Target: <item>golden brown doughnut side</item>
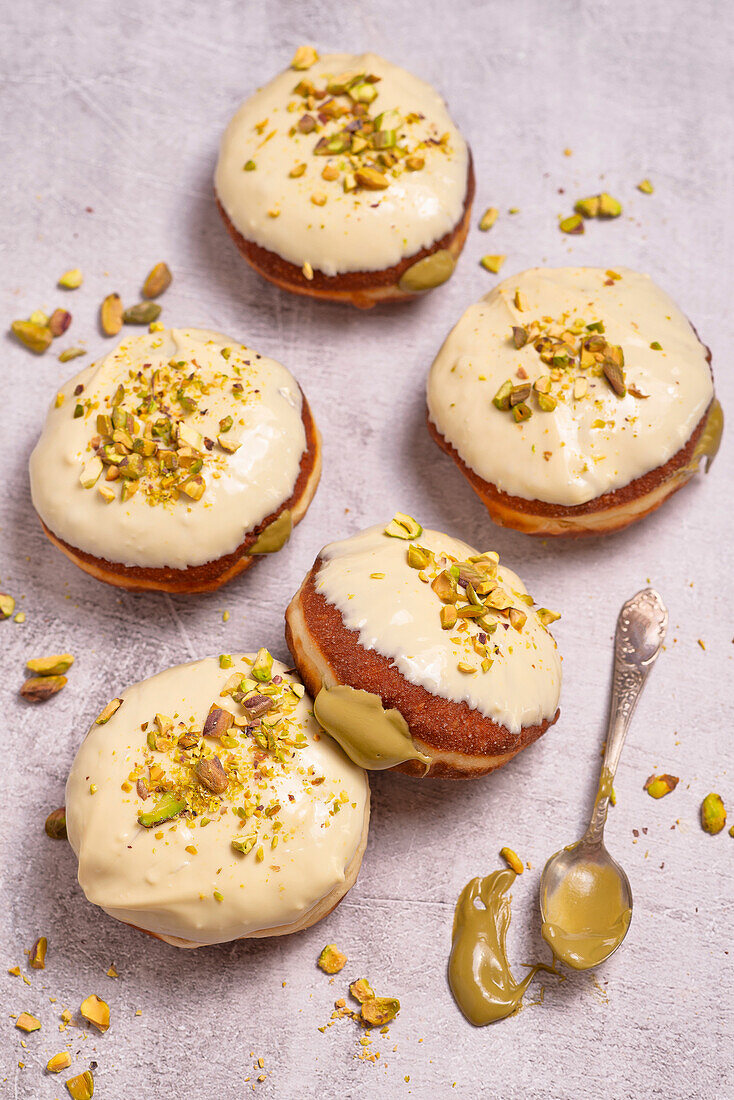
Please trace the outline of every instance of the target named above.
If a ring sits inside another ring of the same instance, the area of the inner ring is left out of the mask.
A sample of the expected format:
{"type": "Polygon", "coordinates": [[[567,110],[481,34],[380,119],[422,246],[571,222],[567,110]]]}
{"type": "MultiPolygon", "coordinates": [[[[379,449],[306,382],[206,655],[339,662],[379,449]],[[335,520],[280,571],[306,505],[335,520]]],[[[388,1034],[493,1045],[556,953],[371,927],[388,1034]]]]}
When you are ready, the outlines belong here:
{"type": "Polygon", "coordinates": [[[434,440],[455,462],[485,506],[495,524],[533,535],[571,537],[610,533],[621,530],[655,510],[670,496],[690,480],[695,471],[683,472],[690,460],[704,428],[711,406],[710,404],[686,444],[664,464],[621,487],[580,505],[568,506],[509,495],[481,477],[465,463],[457,451],[438,430],[427,413],[427,427],[434,440]]]}
{"type": "Polygon", "coordinates": [[[430,246],[402,260],[398,264],[380,271],[366,271],[348,272],[335,276],[327,276],[315,270],[312,279],[307,279],[300,268],[272,252],[246,239],[233,225],[215,193],[217,205],[226,227],[241,254],[260,275],[283,290],[324,300],[347,302],[359,308],[368,309],[382,301],[409,301],[422,295],[401,290],[397,284],[405,271],[420,260],[440,250],[448,250],[456,261],[462,250],[468,233],[475,190],[475,179],[470,151],[466,193],[462,218],[452,230],[430,246]]]}
{"type": "Polygon", "coordinates": [[[41,525],[49,540],[83,570],[100,581],[131,591],[160,591],[191,594],[214,591],[240,573],[248,569],[258,558],[247,554],[260,533],[286,509],[291,509],[294,526],[302,519],[316,491],[321,473],[321,440],[306,398],[302,395],[302,419],[306,435],[306,447],[301,458],[299,472],[292,494],[279,508],[264,518],[258,526],[249,532],[236,550],[215,560],[184,569],[129,566],[99,558],[70,545],[50,531],[41,519],[41,525]]]}
{"type": "Polygon", "coordinates": [[[286,641],[300,676],[309,694],[315,697],[321,689],[324,680],[311,654],[315,649],[335,682],[378,695],[386,709],[397,708],[403,715],[419,748],[433,759],[428,771],[420,761],[407,761],[393,769],[416,777],[473,778],[496,770],[537,739],[559,718],[560,710],[550,719],[538,725],[523,727],[517,735],[467,705],[442,698],[405,679],[387,657],[361,646],[357,632],[346,628],[339,611],[316,590],[315,579],[323,563],[319,557],[286,612],[286,641]],[[300,611],[308,638],[301,637],[300,611]]]}

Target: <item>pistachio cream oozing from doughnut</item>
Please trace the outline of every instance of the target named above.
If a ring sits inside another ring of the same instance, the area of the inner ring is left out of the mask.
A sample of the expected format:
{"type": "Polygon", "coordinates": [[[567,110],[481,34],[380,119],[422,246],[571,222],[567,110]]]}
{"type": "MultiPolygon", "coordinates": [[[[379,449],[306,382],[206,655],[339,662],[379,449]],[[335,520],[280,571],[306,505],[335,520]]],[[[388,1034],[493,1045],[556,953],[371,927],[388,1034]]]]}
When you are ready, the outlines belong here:
{"type": "Polygon", "coordinates": [[[384,770],[411,759],[417,759],[429,766],[430,758],[419,750],[414,744],[407,724],[401,713],[393,708],[385,709],[378,695],[346,685],[335,685],[331,687],[323,687],[314,701],[314,714],[318,721],[338,742],[347,754],[358,766],[371,770],[384,770]]]}
{"type": "MultiPolygon", "coordinates": [[[[217,196],[230,221],[243,237],[300,267],[306,264],[328,276],[355,271],[381,271],[428,247],[454,229],[462,217],[467,185],[468,149],[438,93],[424,81],[372,53],[324,55],[305,71],[288,69],[255,92],[234,115],[223,137],[215,179],[217,196]],[[384,135],[379,150],[363,139],[345,138],[354,100],[343,94],[345,85],[361,73],[364,79],[353,86],[361,110],[376,124],[370,129],[384,135]],[[360,177],[361,164],[375,174],[360,177]],[[311,89],[327,94],[314,99],[311,89]]],[[[454,266],[449,255],[416,273],[420,290],[446,280],[454,266]]]]}
{"type": "Polygon", "coordinates": [[[675,303],[649,277],[623,267],[611,272],[596,268],[536,268],[508,278],[467,311],[449,335],[431,367],[427,390],[429,420],[475,473],[509,495],[567,506],[579,505],[621,487],[666,463],[687,443],[713,399],[713,384],[706,350],[675,303]],[[531,386],[523,406],[530,416],[517,422],[511,408],[497,408],[493,402],[506,382],[518,386],[527,382],[531,386]],[[600,361],[578,355],[581,341],[590,339],[599,346],[601,357],[621,359],[620,394],[609,382],[600,361]],[[556,360],[544,361],[535,339],[564,340],[568,348],[556,360]]]}
{"type": "Polygon", "coordinates": [[[278,661],[265,668],[266,680],[256,680],[251,656],[233,655],[231,667],[221,668],[218,658],[209,658],[167,670],[122,692],[120,706],[104,724],[94,723],[77,753],[66,788],[67,833],[79,861],[79,881],[88,899],[113,916],[183,947],[217,943],[248,935],[271,934],[310,923],[308,916],[335,895],[320,917],[337,902],[356,876],[369,814],[369,791],[365,773],[350,762],[331,738],[320,735],[308,696],[278,661]],[[212,704],[234,715],[234,723],[219,737],[201,735],[212,704]],[[202,760],[214,771],[210,786],[217,787],[215,756],[223,765],[227,780],[226,790],[216,794],[198,778],[202,760]],[[147,828],[150,818],[170,799],[184,812],[147,828]],[[245,680],[242,702],[232,697],[245,680]]]}
{"type": "MultiPolygon", "coordinates": [[[[306,443],[300,388],[287,368],[216,332],[192,329],[170,329],[124,339],[113,351],[66,383],[49,411],[43,432],[29,460],[33,503],[46,526],[67,544],[100,558],[130,566],[186,569],[234,552],[249,531],[283,504],[293,492],[306,443]],[[135,452],[129,459],[141,467],[142,476],[106,481],[107,461],[95,457],[95,447],[105,446],[113,457],[121,414],[130,414],[122,430],[135,452]]],[[[263,531],[268,547],[276,548],[289,517],[275,534],[263,531]]]]}
{"type": "Polygon", "coordinates": [[[495,575],[522,629],[515,629],[501,613],[490,614],[494,621],[487,634],[475,621],[458,619],[455,628],[443,629],[441,618],[442,603],[431,584],[433,575],[477,555],[472,547],[443,533],[424,529],[413,541],[387,536],[383,526],[374,526],[353,537],[328,545],[321,553],[322,565],[316,578],[316,590],[338,609],[346,628],[358,632],[360,645],[388,657],[405,679],[438,696],[469,706],[515,733],[526,727],[554,717],[557,708],[561,677],[560,660],[555,641],[531,605],[521,578],[500,563],[495,575]],[[426,572],[408,564],[408,550],[413,546],[427,548],[436,558],[426,572]]]}

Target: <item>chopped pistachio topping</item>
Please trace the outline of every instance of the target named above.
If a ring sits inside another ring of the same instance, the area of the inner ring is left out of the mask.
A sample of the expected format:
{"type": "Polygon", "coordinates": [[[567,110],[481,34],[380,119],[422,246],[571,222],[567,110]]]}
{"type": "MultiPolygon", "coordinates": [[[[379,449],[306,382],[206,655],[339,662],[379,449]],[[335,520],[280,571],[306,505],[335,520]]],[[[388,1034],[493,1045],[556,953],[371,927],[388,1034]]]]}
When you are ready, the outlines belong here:
{"type": "Polygon", "coordinates": [[[34,943],[29,953],[29,965],[34,969],[45,969],[45,961],[48,945],[46,936],[41,936],[34,943]]]}
{"type": "MultiPolygon", "coordinates": [[[[167,290],[172,281],[172,276],[169,268],[163,261],[155,265],[148,274],[144,282],[142,289],[142,296],[146,299],[152,299],[158,297],[167,290]]],[[[156,317],[150,319],[155,322],[156,317]]]]}
{"type": "Polygon", "coordinates": [[[323,971],[329,974],[335,974],[342,970],[347,961],[347,956],[340,951],[334,944],[328,944],[323,949],[318,957],[317,964],[323,971]]]}
{"type": "Polygon", "coordinates": [[[406,514],[397,512],[384,531],[386,535],[402,539],[411,540],[419,537],[422,533],[423,528],[414,518],[406,514]]]}
{"type": "Polygon", "coordinates": [[[88,1070],[80,1074],[67,1080],[66,1087],[72,1100],[92,1100],[94,1089],[94,1082],[92,1072],[88,1070]]]}
{"type": "Polygon", "coordinates": [[[637,189],[643,193],[647,194],[651,194],[654,192],[654,188],[652,184],[649,179],[645,178],[641,182],[637,184],[637,189]]]}
{"type": "Polygon", "coordinates": [[[63,807],[51,812],[46,819],[44,828],[47,836],[53,839],[67,839],[66,817],[65,808],[63,807]]]}
{"type": "MultiPolygon", "coordinates": [[[[84,355],[87,354],[86,349],[79,347],[70,347],[59,353],[58,357],[59,361],[64,363],[84,355]]],[[[63,402],[63,395],[61,395],[63,402]]]]}
{"type": "Polygon", "coordinates": [[[577,214],[562,218],[559,222],[559,229],[566,234],[575,235],[582,235],[585,231],[582,215],[577,214]]]}
{"type": "Polygon", "coordinates": [[[47,324],[31,320],[26,321],[14,321],[11,325],[11,330],[18,340],[27,348],[37,354],[41,354],[46,351],[52,342],[54,336],[47,324]]]}
{"type": "Polygon", "coordinates": [[[123,308],[120,296],[116,292],[105,297],[100,307],[100,323],[103,333],[108,336],[113,336],[119,333],[122,327],[123,321],[123,308]]]}
{"type": "Polygon", "coordinates": [[[291,62],[291,67],[297,71],[304,71],[308,69],[317,61],[319,56],[316,50],[311,46],[300,46],[297,49],[291,62]]]}
{"type": "Polygon", "coordinates": [[[12,615],[15,608],[15,599],[10,595],[6,593],[0,593],[0,620],[8,619],[12,615]]]}
{"type": "Polygon", "coordinates": [[[27,1012],[21,1012],[17,1018],[15,1023],[15,1027],[27,1033],[30,1033],[41,1029],[41,1021],[27,1012]]]}
{"type": "Polygon", "coordinates": [[[375,997],[362,1003],[361,1014],[363,1021],[371,1027],[382,1027],[390,1023],[397,1015],[400,1010],[400,1003],[397,998],[375,997]]]}
{"type": "Polygon", "coordinates": [[[375,993],[368,981],[364,977],[351,983],[349,987],[350,994],[361,1004],[367,1001],[375,998],[375,993]]]}
{"type": "Polygon", "coordinates": [[[479,226],[480,231],[488,231],[496,222],[499,215],[498,209],[494,207],[488,207],[480,219],[479,226]]]}
{"type": "Polygon", "coordinates": [[[57,1073],[64,1069],[68,1068],[71,1064],[71,1056],[68,1051],[63,1051],[51,1057],[46,1065],[46,1070],[51,1073],[57,1073]]]}
{"type": "Polygon", "coordinates": [[[46,674],[29,678],[24,682],[20,689],[21,696],[28,701],[35,703],[44,702],[63,689],[67,683],[67,678],[62,675],[50,675],[46,674]]]}
{"type": "Polygon", "coordinates": [[[123,701],[121,698],[115,698],[109,702],[99,714],[95,721],[97,725],[105,725],[110,719],[122,705],[123,701]]]}

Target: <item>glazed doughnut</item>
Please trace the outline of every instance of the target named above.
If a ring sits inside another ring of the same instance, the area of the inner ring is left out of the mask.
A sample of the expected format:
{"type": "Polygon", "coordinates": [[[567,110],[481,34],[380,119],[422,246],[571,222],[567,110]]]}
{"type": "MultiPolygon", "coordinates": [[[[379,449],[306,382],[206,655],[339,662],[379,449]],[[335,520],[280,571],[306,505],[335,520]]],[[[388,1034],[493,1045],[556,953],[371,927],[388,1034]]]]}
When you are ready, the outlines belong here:
{"type": "Polygon", "coordinates": [[[78,880],[88,900],[114,917],[173,945],[190,948],[242,938],[282,935],[306,928],[330,913],[355,882],[366,843],[369,818],[369,788],[365,772],[350,762],[333,740],[321,734],[302,684],[264,649],[255,654],[208,658],[169,669],[130,687],[103,709],[78,751],[66,786],[67,835],[78,860],[78,880]]]}
{"type": "Polygon", "coordinates": [[[307,46],[298,50],[292,66],[253,94],[234,115],[223,137],[215,177],[216,199],[227,228],[243,256],[260,274],[286,291],[370,308],[380,301],[406,301],[448,280],[466,239],[474,190],[474,178],[469,150],[437,92],[425,82],[372,53],[318,55],[307,46]]]}
{"type": "Polygon", "coordinates": [[[250,566],[262,555],[280,550],[308,508],[320,478],[320,438],[304,395],[286,368],[217,332],[171,328],[124,340],[115,350],[71,379],[58,394],[30,460],[31,496],[47,537],[82,569],[98,579],[126,589],[190,593],[212,591],[250,566]]]}
{"type": "Polygon", "coordinates": [[[628,269],[538,268],[508,278],[467,311],[449,335],[431,367],[427,388],[428,428],[436,441],[455,461],[498,524],[536,535],[578,536],[619,530],[648,514],[693,477],[705,455],[709,467],[718,447],[724,420],[714,393],[709,351],[672,301],[649,277],[628,269]]]}
{"type": "Polygon", "coordinates": [[[471,779],[499,768],[543,734],[557,720],[561,675],[560,657],[547,625],[559,616],[545,608],[536,609],[519,578],[491,552],[480,555],[467,544],[439,532],[422,529],[411,517],[398,514],[388,527],[376,526],[323,549],[286,612],[286,639],[303,682],[314,697],[316,719],[362,767],[377,769],[392,767],[412,775],[471,779]]]}

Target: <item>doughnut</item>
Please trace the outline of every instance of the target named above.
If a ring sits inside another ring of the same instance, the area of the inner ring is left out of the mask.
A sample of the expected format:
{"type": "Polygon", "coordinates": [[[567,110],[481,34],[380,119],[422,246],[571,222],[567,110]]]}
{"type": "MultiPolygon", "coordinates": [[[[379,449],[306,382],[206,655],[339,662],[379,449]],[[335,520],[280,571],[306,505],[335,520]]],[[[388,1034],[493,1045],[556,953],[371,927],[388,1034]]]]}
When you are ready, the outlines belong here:
{"type": "Polygon", "coordinates": [[[30,461],[31,496],[47,538],[83,570],[100,580],[125,589],[189,593],[211,592],[253,564],[262,555],[280,550],[309,506],[320,477],[320,438],[307,402],[293,376],[281,365],[219,333],[194,329],[163,329],[122,341],[113,351],[69,381],[56,397],[30,461]]]}
{"type": "Polygon", "coordinates": [[[445,282],[452,274],[467,234],[475,185],[470,152],[439,94],[429,84],[374,54],[330,54],[320,58],[310,47],[301,47],[288,68],[248,98],[232,118],[222,140],[215,176],[215,194],[225,225],[242,255],[261,276],[283,289],[299,294],[369,308],[382,301],[407,301],[445,282]]]}
{"type": "Polygon", "coordinates": [[[367,774],[351,762],[333,740],[320,732],[303,685],[263,648],[256,654],[221,655],[173,667],[130,687],[104,707],[79,748],[66,785],[67,835],[78,860],[78,881],[88,900],[111,916],[174,946],[191,948],[243,938],[274,936],[302,930],[329,914],[355,882],[366,843],[370,808],[367,774]]]}
{"type": "Polygon", "coordinates": [[[537,608],[517,575],[500,564],[496,552],[480,554],[464,542],[437,531],[423,530],[413,518],[399,513],[386,527],[376,526],[324,548],[286,611],[286,640],[302,680],[315,699],[314,712],[319,722],[361,767],[378,770],[392,768],[417,777],[473,778],[497,770],[539,737],[557,720],[561,675],[560,658],[548,625],[560,616],[546,608],[537,608]]]}
{"type": "Polygon", "coordinates": [[[674,302],[647,276],[625,268],[536,268],[508,278],[466,311],[445,341],[430,370],[427,387],[427,420],[431,436],[455,461],[498,525],[541,536],[583,536],[617,531],[649,514],[692,478],[705,456],[707,470],[718,448],[724,417],[714,393],[709,351],[674,302]]]}

